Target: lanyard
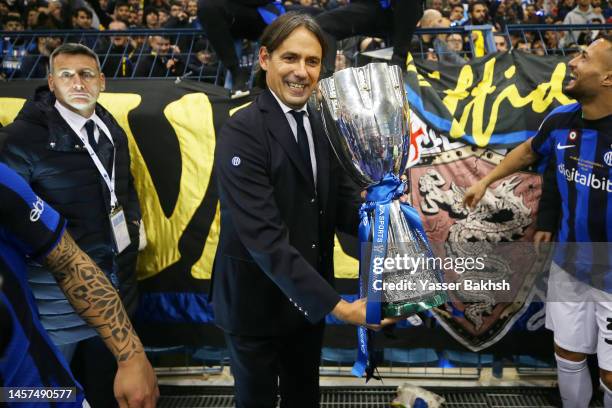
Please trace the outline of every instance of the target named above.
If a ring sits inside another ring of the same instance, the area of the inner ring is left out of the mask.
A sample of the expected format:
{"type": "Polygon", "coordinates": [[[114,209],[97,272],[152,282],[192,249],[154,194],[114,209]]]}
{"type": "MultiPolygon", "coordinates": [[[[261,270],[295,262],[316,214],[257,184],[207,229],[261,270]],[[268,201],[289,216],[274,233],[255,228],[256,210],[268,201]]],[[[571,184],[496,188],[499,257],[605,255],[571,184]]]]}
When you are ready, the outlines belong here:
{"type": "Polygon", "coordinates": [[[98,156],[89,143],[88,138],[84,137],[80,129],[76,128],[72,123],[68,123],[69,125],[77,135],[92,159],[98,171],[109,189],[111,201],[111,209],[115,209],[117,207],[118,201],[115,191],[115,159],[116,153],[114,143],[111,137],[104,132],[94,120],[94,124],[98,127],[99,137],[107,136],[113,146],[112,172],[110,178],[107,171],[98,156]]]}

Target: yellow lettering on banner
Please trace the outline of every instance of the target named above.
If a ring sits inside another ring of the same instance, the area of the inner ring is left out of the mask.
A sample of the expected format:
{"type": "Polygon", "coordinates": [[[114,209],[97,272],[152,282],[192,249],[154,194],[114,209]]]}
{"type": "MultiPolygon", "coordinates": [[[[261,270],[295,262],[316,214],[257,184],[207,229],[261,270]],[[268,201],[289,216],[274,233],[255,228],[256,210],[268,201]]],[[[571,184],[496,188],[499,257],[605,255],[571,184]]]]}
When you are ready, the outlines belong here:
{"type": "MultiPolygon", "coordinates": [[[[446,90],[443,102],[453,118],[449,135],[454,138],[460,137],[467,133],[471,133],[477,145],[482,147],[488,144],[497,123],[500,105],[506,100],[515,108],[521,108],[529,104],[534,112],[540,113],[545,111],[555,100],[564,105],[574,102],[562,93],[562,85],[566,72],[566,65],[562,63],[557,64],[548,82],[541,83],[525,97],[521,96],[515,84],[511,83],[500,91],[493,101],[485,128],[485,107],[488,107],[489,96],[497,90],[493,82],[494,77],[495,57],[485,63],[482,79],[470,92],[466,91],[473,85],[474,75],[471,67],[467,65],[462,68],[455,89],[446,90]],[[458,122],[456,118],[458,102],[469,97],[473,97],[464,107],[458,122]],[[471,132],[466,132],[466,127],[470,118],[472,125],[471,132]]],[[[517,68],[513,65],[504,72],[505,79],[511,79],[514,75],[517,68]]]]}
{"type": "Polygon", "coordinates": [[[409,54],[408,52],[406,63],[407,67],[407,71],[416,73],[417,71],[416,65],[414,63],[414,59],[410,52],[409,54]]]}
{"type": "MultiPolygon", "coordinates": [[[[472,86],[474,77],[471,65],[464,65],[460,72],[455,89],[451,90],[451,89],[444,91],[447,96],[443,98],[443,102],[453,117],[458,105],[459,100],[463,100],[469,96],[467,89],[472,86]]],[[[457,129],[459,123],[453,118],[450,134],[453,137],[460,137],[465,133],[462,129],[457,129]],[[457,134],[459,130],[460,134],[457,134]]]]}
{"type": "Polygon", "coordinates": [[[26,99],[22,98],[18,98],[2,97],[0,100],[0,105],[3,109],[0,109],[0,125],[5,126],[13,122],[19,112],[22,108],[26,101],[26,99]]]}
{"type": "MultiPolygon", "coordinates": [[[[212,266],[214,263],[214,259],[219,240],[220,230],[220,204],[218,200],[217,202],[215,211],[215,215],[209,229],[202,255],[198,261],[192,266],[191,273],[193,278],[198,279],[210,279],[212,272],[212,266]]],[[[214,149],[213,151],[213,158],[214,156],[214,149]]]]}
{"type": "MultiPolygon", "coordinates": [[[[158,195],[145,162],[129,127],[127,114],[141,103],[141,96],[134,94],[101,94],[100,103],[108,109],[123,127],[128,135],[135,185],[140,198],[147,235],[147,247],[139,254],[137,268],[139,279],[144,279],[155,275],[180,259],[178,242],[197,209],[201,204],[207,189],[212,171],[215,142],[215,133],[213,123],[212,107],[206,95],[202,93],[188,94],[166,106],[163,112],[167,120],[175,130],[181,154],[181,178],[179,184],[179,192],[176,204],[170,218],[166,217],[160,203],[158,195]]],[[[208,261],[202,257],[193,267],[197,274],[210,276],[210,268],[212,260],[208,261]],[[201,268],[204,263],[208,268],[201,268]]]]}
{"type": "Polygon", "coordinates": [[[419,82],[419,86],[422,87],[431,87],[431,84],[419,73],[415,64],[414,65],[414,60],[411,54],[409,53],[408,52],[407,61],[407,71],[410,72],[414,72],[417,76],[417,78],[419,82]]]}
{"type": "Polygon", "coordinates": [[[335,236],[334,257],[334,274],[336,278],[343,279],[353,279],[358,278],[359,270],[359,262],[354,258],[350,256],[344,252],[340,243],[337,236],[335,236]]]}
{"type": "Polygon", "coordinates": [[[135,158],[134,154],[138,154],[138,159],[142,159],[129,125],[128,117],[129,113],[140,105],[142,100],[141,95],[129,93],[101,93],[99,97],[98,101],[114,118],[123,129],[128,137],[131,158],[135,158]]]}
{"type": "MultiPolygon", "coordinates": [[[[181,154],[181,176],[179,192],[175,209],[169,220],[165,218],[160,206],[158,217],[163,218],[162,224],[164,228],[165,246],[171,243],[176,246],[185,229],[202,202],[209,185],[214,163],[215,133],[212,106],[207,96],[203,93],[186,94],[178,100],[169,104],[164,110],[164,114],[176,133],[181,154]]],[[[192,276],[204,279],[210,277],[211,273],[212,261],[218,240],[218,229],[211,238],[215,230],[214,225],[220,221],[216,215],[205,243],[203,255],[192,267],[192,276]]],[[[176,247],[176,255],[173,260],[163,260],[163,264],[152,267],[146,265],[147,270],[153,271],[160,271],[179,259],[178,247],[176,247]]]]}

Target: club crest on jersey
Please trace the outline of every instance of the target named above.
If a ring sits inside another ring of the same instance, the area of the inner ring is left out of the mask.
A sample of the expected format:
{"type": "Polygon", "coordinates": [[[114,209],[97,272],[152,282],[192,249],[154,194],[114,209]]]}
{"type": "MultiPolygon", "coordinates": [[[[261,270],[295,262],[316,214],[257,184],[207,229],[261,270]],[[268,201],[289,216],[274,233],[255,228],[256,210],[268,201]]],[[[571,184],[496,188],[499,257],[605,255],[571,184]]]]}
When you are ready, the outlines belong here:
{"type": "Polygon", "coordinates": [[[574,142],[577,140],[578,136],[578,131],[574,129],[571,129],[568,135],[568,141],[573,142],[574,142]]]}
{"type": "Polygon", "coordinates": [[[612,167],[612,150],[604,154],[604,162],[610,167],[612,167]]]}

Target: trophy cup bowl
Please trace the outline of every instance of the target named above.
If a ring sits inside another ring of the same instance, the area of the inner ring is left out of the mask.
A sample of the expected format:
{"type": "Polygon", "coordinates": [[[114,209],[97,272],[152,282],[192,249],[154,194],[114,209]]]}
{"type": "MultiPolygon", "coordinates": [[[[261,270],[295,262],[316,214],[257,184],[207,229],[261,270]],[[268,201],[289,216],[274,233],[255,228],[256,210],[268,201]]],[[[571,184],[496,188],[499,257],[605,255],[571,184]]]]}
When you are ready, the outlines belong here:
{"type": "Polygon", "coordinates": [[[405,167],[409,151],[408,122],[408,105],[406,101],[401,69],[396,66],[389,66],[385,63],[372,63],[360,68],[349,68],[337,72],[331,77],[321,81],[319,86],[322,96],[322,115],[326,131],[332,147],[349,176],[363,189],[377,184],[389,173],[400,175],[405,167]]]}
{"type": "MultiPolygon", "coordinates": [[[[401,70],[398,66],[389,66],[385,63],[372,63],[363,67],[346,69],[336,72],[333,76],[320,81],[321,107],[324,126],[333,149],[341,164],[351,178],[362,188],[368,188],[368,195],[392,175],[399,185],[399,177],[403,174],[409,155],[410,142],[409,127],[409,110],[401,70]]],[[[401,268],[396,266],[382,271],[382,282],[393,283],[393,287],[411,282],[410,289],[382,291],[382,317],[406,316],[439,305],[446,301],[446,293],[423,287],[420,282],[441,282],[441,273],[437,270],[424,268],[401,268]]],[[[389,222],[385,257],[424,258],[430,257],[431,252],[422,228],[415,228],[410,221],[419,223],[418,214],[413,208],[394,199],[389,203],[389,222]],[[413,216],[406,216],[407,211],[413,216]]],[[[370,265],[372,253],[361,248],[361,265],[370,265]]],[[[374,211],[368,211],[369,225],[374,225],[374,211]]],[[[372,243],[373,237],[370,231],[367,242],[372,243]]]]}

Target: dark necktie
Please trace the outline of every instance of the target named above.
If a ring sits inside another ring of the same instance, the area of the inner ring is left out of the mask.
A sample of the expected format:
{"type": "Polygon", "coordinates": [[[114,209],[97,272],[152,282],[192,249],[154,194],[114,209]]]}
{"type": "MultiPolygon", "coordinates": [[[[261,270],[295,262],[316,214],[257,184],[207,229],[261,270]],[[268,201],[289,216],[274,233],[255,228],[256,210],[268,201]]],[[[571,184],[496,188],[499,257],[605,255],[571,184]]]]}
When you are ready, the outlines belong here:
{"type": "Polygon", "coordinates": [[[85,127],[88,137],[89,144],[96,153],[101,163],[102,163],[110,178],[112,175],[112,163],[114,151],[114,147],[105,135],[103,135],[101,129],[99,132],[98,142],[96,142],[94,133],[95,123],[93,120],[88,120],[85,125],[85,127]]]}
{"type": "Polygon", "coordinates": [[[303,160],[307,167],[308,172],[310,176],[310,180],[313,181],[313,177],[312,164],[310,154],[310,150],[306,130],[305,130],[303,117],[305,113],[304,111],[299,111],[291,110],[290,112],[295,119],[297,124],[297,141],[299,150],[303,160]]]}
{"type": "Polygon", "coordinates": [[[94,131],[95,127],[95,122],[92,120],[88,120],[85,124],[85,128],[88,136],[88,140],[91,147],[92,147],[95,151],[97,147],[97,143],[95,139],[95,135],[94,131]]]}

